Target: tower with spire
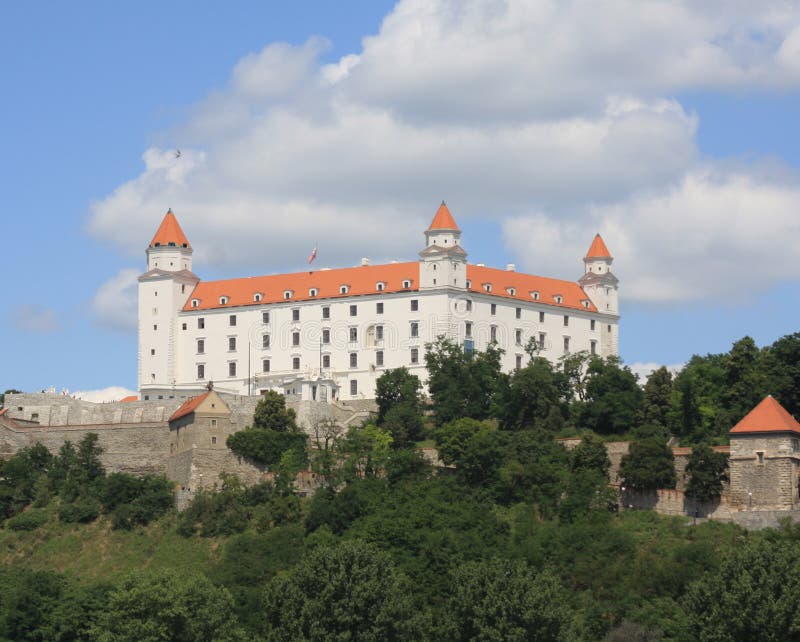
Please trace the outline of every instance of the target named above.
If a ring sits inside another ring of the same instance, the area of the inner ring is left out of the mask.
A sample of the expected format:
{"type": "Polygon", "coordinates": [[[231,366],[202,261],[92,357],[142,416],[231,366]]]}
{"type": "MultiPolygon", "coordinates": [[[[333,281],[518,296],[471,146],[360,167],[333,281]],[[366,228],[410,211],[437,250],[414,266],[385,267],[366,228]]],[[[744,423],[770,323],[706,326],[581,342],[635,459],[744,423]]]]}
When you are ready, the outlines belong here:
{"type": "Polygon", "coordinates": [[[460,289],[466,289],[467,253],[460,245],[461,231],[446,204],[443,200],[429,227],[425,232],[426,246],[420,253],[420,289],[424,290],[453,288],[460,289]]]}
{"type": "Polygon", "coordinates": [[[179,347],[178,316],[199,279],[192,271],[192,248],[171,208],[165,215],[159,227],[146,250],[147,271],[138,278],[138,385],[140,392],[153,391],[155,398],[173,388],[181,376],[177,355],[179,347]]]}

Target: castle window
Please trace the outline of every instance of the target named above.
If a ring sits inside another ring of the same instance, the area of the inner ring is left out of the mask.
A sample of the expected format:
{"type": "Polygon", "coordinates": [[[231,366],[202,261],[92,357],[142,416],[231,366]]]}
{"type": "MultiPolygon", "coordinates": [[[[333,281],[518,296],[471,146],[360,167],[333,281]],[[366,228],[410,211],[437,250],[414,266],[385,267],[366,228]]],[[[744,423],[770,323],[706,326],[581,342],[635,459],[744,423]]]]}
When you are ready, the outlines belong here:
{"type": "Polygon", "coordinates": [[[271,366],[270,359],[265,359],[263,360],[262,361],[262,372],[266,373],[270,372],[271,366]]]}
{"type": "Polygon", "coordinates": [[[357,305],[350,305],[349,308],[349,314],[352,318],[353,317],[357,316],[357,305]]]}
{"type": "Polygon", "coordinates": [[[412,364],[418,364],[419,362],[419,349],[417,348],[411,348],[410,355],[410,360],[412,364]]]}
{"type": "Polygon", "coordinates": [[[322,331],[322,343],[325,344],[329,344],[330,342],[330,329],[326,328],[325,327],[322,331]]]}
{"type": "Polygon", "coordinates": [[[236,337],[229,337],[228,340],[229,345],[228,346],[228,350],[231,351],[236,351],[236,337]]]}
{"type": "Polygon", "coordinates": [[[219,299],[219,303],[222,305],[224,305],[228,303],[229,298],[226,296],[221,296],[219,299]]]}
{"type": "Polygon", "coordinates": [[[376,366],[380,366],[379,367],[384,365],[384,353],[382,350],[378,350],[377,352],[376,350],[376,366]]]}
{"type": "Polygon", "coordinates": [[[382,302],[376,302],[376,314],[383,314],[384,310],[384,303],[382,302]]]}
{"type": "Polygon", "coordinates": [[[329,319],[330,317],[330,307],[325,305],[322,309],[322,318],[325,319],[329,319]]]}
{"type": "Polygon", "coordinates": [[[378,282],[376,285],[376,290],[379,291],[384,291],[385,289],[385,283],[382,282],[378,282]]]}
{"type": "Polygon", "coordinates": [[[358,384],[357,380],[351,380],[350,383],[350,392],[351,396],[353,396],[357,395],[358,391],[358,384]]]}
{"type": "Polygon", "coordinates": [[[537,291],[533,291],[532,290],[531,295],[534,300],[539,300],[540,298],[540,293],[537,291]]]}
{"type": "Polygon", "coordinates": [[[292,333],[292,345],[295,346],[299,346],[300,344],[300,332],[296,331],[292,333]]]}
{"type": "Polygon", "coordinates": [[[205,325],[204,322],[204,318],[201,317],[197,319],[197,325],[198,329],[204,329],[205,325]]]}
{"type": "Polygon", "coordinates": [[[197,342],[197,353],[199,354],[203,354],[204,352],[205,343],[204,339],[198,339],[197,342]]]}
{"type": "Polygon", "coordinates": [[[256,293],[253,298],[254,302],[261,302],[263,298],[263,295],[260,293],[256,293]]]}
{"type": "Polygon", "coordinates": [[[236,362],[230,362],[228,363],[229,369],[229,376],[231,377],[235,377],[236,375],[237,370],[236,366],[236,362]]]}
{"type": "Polygon", "coordinates": [[[358,364],[358,354],[354,352],[351,352],[349,356],[350,367],[352,368],[356,368],[358,364]]]}
{"type": "Polygon", "coordinates": [[[497,342],[497,326],[492,325],[491,327],[490,325],[490,342],[494,343],[497,342]]]}
{"type": "Polygon", "coordinates": [[[323,368],[330,368],[330,355],[327,354],[322,356],[322,364],[323,368]]]}
{"type": "Polygon", "coordinates": [[[296,321],[295,322],[300,320],[300,310],[296,308],[292,310],[292,321],[296,321]]]}
{"type": "Polygon", "coordinates": [[[411,322],[410,327],[410,336],[413,338],[418,338],[419,336],[419,323],[417,322],[411,322]]]}
{"type": "Polygon", "coordinates": [[[347,285],[341,285],[339,289],[341,295],[342,294],[347,294],[349,291],[349,286],[347,285]]]}
{"type": "Polygon", "coordinates": [[[284,299],[287,300],[291,299],[292,295],[292,291],[288,290],[284,291],[284,299]]]}
{"type": "Polygon", "coordinates": [[[418,311],[419,307],[419,301],[415,299],[410,301],[410,310],[413,311],[418,311]]]}
{"type": "Polygon", "coordinates": [[[204,364],[198,364],[197,367],[197,380],[201,380],[205,378],[205,368],[204,364]]]}
{"type": "Polygon", "coordinates": [[[312,297],[316,297],[318,294],[318,289],[316,288],[310,288],[309,291],[309,296],[312,297]]]}
{"type": "Polygon", "coordinates": [[[590,319],[590,329],[591,331],[595,331],[596,322],[593,318],[591,321],[590,319]]]}
{"type": "Polygon", "coordinates": [[[407,289],[411,287],[411,281],[409,280],[403,280],[402,283],[402,287],[403,289],[407,289]]]}
{"type": "Polygon", "coordinates": [[[229,318],[229,326],[233,327],[237,325],[237,320],[236,315],[230,315],[229,318]]]}
{"type": "Polygon", "coordinates": [[[292,362],[293,371],[294,370],[299,370],[300,368],[300,358],[298,357],[293,357],[292,362]]]}
{"type": "Polygon", "coordinates": [[[350,327],[349,330],[349,338],[350,342],[357,342],[358,338],[358,329],[355,327],[350,327]]]}
{"type": "Polygon", "coordinates": [[[522,312],[521,308],[516,308],[515,313],[516,319],[521,319],[522,313],[522,312]]]}
{"type": "Polygon", "coordinates": [[[262,335],[262,348],[265,349],[269,349],[270,347],[270,336],[269,334],[266,334],[262,335]]]}
{"type": "Polygon", "coordinates": [[[195,307],[194,308],[198,307],[200,302],[199,299],[192,299],[191,303],[191,307],[195,307]]]}

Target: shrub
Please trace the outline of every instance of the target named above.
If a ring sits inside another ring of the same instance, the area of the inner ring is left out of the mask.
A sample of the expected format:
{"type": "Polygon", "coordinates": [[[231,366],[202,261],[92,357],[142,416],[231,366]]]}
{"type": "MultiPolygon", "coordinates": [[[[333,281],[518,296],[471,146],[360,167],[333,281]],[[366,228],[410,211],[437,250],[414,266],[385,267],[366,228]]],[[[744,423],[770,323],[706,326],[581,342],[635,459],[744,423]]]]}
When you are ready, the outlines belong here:
{"type": "Polygon", "coordinates": [[[38,509],[30,509],[11,518],[6,522],[6,527],[15,531],[29,531],[34,530],[45,524],[49,518],[45,510],[38,509]]]}
{"type": "Polygon", "coordinates": [[[62,522],[73,523],[87,523],[95,520],[100,514],[101,507],[99,502],[95,499],[87,497],[79,498],[74,502],[62,505],[59,511],[59,518],[62,522]]]}

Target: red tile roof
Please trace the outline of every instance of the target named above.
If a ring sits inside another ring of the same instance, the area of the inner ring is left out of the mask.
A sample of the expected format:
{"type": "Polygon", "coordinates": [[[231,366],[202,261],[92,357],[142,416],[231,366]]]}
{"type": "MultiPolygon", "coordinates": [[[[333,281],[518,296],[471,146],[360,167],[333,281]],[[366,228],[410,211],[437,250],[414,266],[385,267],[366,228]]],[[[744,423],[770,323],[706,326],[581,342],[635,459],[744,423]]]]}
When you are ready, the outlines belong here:
{"type": "MultiPolygon", "coordinates": [[[[294,301],[305,301],[376,294],[378,282],[384,284],[383,293],[396,293],[406,291],[417,291],[419,287],[419,262],[406,262],[348,268],[203,282],[199,282],[183,307],[184,311],[213,309],[294,301]],[[347,294],[339,292],[342,285],[348,285],[347,294]],[[283,297],[286,291],[292,292],[290,300],[283,297]],[[403,281],[410,281],[410,288],[403,288],[403,281]],[[310,294],[312,287],[318,291],[315,297],[310,294]],[[261,293],[261,301],[255,301],[254,296],[261,293]],[[219,303],[222,296],[227,297],[227,303],[219,303]],[[194,299],[200,300],[196,307],[191,307],[194,299]]],[[[595,312],[598,311],[578,283],[468,264],[467,279],[471,281],[470,291],[483,294],[595,312]],[[487,292],[483,286],[491,283],[491,292],[487,292]],[[561,303],[557,302],[556,296],[561,296],[561,303]],[[538,300],[532,295],[538,293],[538,300]]]]}
{"type": "Polygon", "coordinates": [[[124,397],[119,401],[123,403],[134,402],[138,401],[138,396],[136,395],[131,395],[124,397]]]}
{"type": "Polygon", "coordinates": [[[763,400],[740,421],[730,432],[734,434],[771,432],[793,432],[800,433],[800,425],[789,412],[770,395],[763,400]]]}
{"type": "Polygon", "coordinates": [[[595,237],[586,255],[585,259],[596,258],[612,258],[612,257],[602,238],[598,232],[595,237]]]}
{"type": "Polygon", "coordinates": [[[209,395],[211,391],[208,391],[196,397],[190,398],[177,409],[169,419],[170,422],[176,420],[194,412],[204,399],[209,395]]]}
{"type": "Polygon", "coordinates": [[[428,229],[429,230],[459,230],[457,223],[446,205],[444,201],[443,201],[436,213],[428,229]]]}
{"type": "Polygon", "coordinates": [[[175,216],[170,208],[167,212],[150,244],[150,247],[165,246],[191,247],[175,216]]]}

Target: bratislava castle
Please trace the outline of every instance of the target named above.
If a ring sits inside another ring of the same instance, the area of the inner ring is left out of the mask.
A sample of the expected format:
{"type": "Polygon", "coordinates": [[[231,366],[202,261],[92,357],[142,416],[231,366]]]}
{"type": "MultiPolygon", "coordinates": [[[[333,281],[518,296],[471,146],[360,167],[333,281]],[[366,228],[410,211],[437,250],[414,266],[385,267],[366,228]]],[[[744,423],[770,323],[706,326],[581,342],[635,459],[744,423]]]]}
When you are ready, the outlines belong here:
{"type": "Polygon", "coordinates": [[[425,246],[416,261],[372,265],[366,258],[356,267],[203,282],[192,270],[192,248],[172,211],[168,211],[147,249],[147,271],[139,277],[138,328],[138,382],[141,399],[184,397],[213,383],[217,389],[238,394],[259,394],[270,388],[314,400],[374,398],[376,379],[387,369],[404,366],[425,381],[424,344],[444,335],[468,350],[484,350],[493,341],[504,350],[503,367],[509,371],[527,364],[526,346],[533,337],[541,355],[553,361],[578,350],[604,356],[618,354],[618,281],[611,271],[612,257],[599,234],[595,237],[584,259],[584,275],[576,282],[518,273],[510,263],[505,270],[468,263],[457,222],[443,202],[425,234],[425,246]]]}

